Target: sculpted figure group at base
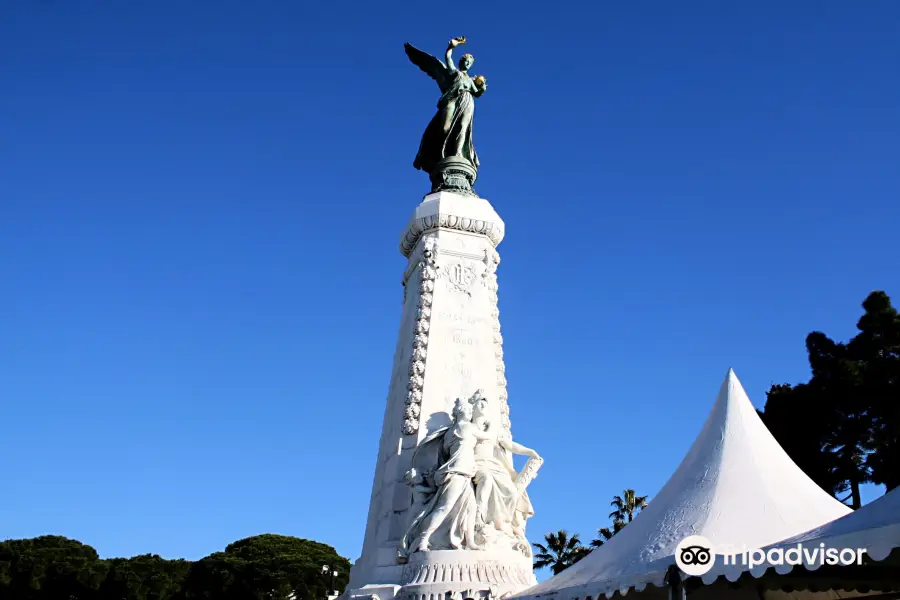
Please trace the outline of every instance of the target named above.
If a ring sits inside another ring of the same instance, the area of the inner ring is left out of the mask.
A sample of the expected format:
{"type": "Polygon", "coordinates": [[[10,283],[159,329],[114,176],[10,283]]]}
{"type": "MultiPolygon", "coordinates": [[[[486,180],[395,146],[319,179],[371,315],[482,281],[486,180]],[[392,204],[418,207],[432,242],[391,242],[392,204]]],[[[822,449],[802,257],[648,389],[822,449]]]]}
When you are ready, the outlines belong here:
{"type": "Polygon", "coordinates": [[[412,460],[413,466],[407,473],[407,481],[414,491],[413,518],[401,543],[400,558],[404,560],[413,552],[454,549],[482,550],[503,548],[517,550],[530,557],[530,545],[525,537],[525,521],[535,513],[525,490],[543,461],[536,452],[513,441],[503,429],[489,420],[488,401],[480,390],[467,400],[458,399],[454,407],[451,424],[436,431],[423,440],[414,452],[412,460]],[[530,456],[529,460],[522,472],[518,473],[514,470],[508,453],[530,456]]]}

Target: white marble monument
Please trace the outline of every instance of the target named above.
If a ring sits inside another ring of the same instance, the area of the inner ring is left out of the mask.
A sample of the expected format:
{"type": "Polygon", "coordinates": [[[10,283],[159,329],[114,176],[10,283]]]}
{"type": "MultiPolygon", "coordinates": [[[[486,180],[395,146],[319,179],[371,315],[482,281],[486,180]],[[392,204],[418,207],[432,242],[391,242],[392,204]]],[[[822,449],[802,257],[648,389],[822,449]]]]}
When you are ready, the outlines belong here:
{"type": "Polygon", "coordinates": [[[345,600],[458,600],[505,597],[535,585],[530,546],[525,537],[526,520],[534,513],[526,489],[543,462],[536,452],[512,441],[497,302],[497,246],[504,236],[504,224],[489,202],[474,195],[441,191],[424,197],[401,236],[400,250],[409,262],[403,276],[404,294],[400,330],[382,428],[363,549],[351,571],[349,584],[343,595],[345,600]],[[512,455],[528,456],[522,472],[513,470],[512,455]]]}

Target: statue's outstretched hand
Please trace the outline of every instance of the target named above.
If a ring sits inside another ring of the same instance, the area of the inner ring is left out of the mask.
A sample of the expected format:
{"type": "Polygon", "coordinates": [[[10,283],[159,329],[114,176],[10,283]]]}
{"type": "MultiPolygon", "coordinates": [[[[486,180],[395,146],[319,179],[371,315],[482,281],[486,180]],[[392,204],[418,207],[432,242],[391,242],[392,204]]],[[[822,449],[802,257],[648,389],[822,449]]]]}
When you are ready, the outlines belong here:
{"type": "Polygon", "coordinates": [[[454,38],[449,41],[449,47],[454,48],[458,46],[466,43],[466,39],[465,36],[459,36],[455,38],[454,38]]]}

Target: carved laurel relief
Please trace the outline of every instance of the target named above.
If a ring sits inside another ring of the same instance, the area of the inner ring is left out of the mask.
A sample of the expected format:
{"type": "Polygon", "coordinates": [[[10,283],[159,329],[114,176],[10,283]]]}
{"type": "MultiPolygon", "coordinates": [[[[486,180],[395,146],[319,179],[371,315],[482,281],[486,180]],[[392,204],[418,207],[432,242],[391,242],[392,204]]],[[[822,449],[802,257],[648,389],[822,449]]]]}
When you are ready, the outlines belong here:
{"type": "Polygon", "coordinates": [[[410,360],[406,405],[404,416],[403,432],[407,435],[417,434],[419,428],[424,377],[427,359],[429,335],[432,312],[433,292],[438,270],[436,260],[438,245],[436,237],[432,235],[424,240],[421,259],[416,266],[420,274],[420,281],[413,348],[410,360]]]}
{"type": "Polygon", "coordinates": [[[500,261],[500,255],[492,248],[485,248],[483,260],[486,268],[482,274],[483,283],[487,289],[490,303],[491,326],[494,333],[493,339],[496,364],[498,396],[500,403],[501,423],[505,430],[510,431],[511,425],[509,414],[508,397],[506,386],[505,367],[503,356],[502,339],[500,332],[500,327],[498,301],[498,284],[496,271],[500,261]]]}

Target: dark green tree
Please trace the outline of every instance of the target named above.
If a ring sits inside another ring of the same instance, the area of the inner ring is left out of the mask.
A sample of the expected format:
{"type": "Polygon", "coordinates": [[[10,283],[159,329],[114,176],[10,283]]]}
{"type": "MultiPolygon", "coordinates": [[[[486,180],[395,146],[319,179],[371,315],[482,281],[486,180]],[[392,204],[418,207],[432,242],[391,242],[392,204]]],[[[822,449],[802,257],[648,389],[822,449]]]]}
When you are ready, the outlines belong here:
{"type": "Polygon", "coordinates": [[[265,534],[240,540],[229,545],[224,552],[217,552],[191,565],[183,590],[183,597],[188,600],[197,598],[221,600],[283,600],[292,594],[299,600],[323,600],[330,592],[332,584],[330,574],[323,573],[322,568],[324,564],[338,571],[334,584],[334,589],[342,589],[346,584],[351,564],[330,546],[313,541],[280,535],[265,534]]]}
{"type": "Polygon", "coordinates": [[[106,578],[100,586],[96,598],[100,600],[170,600],[176,598],[182,588],[191,564],[185,560],[166,560],[157,555],[148,554],[126,559],[118,558],[106,560],[108,568],[106,578]]]}
{"type": "Polygon", "coordinates": [[[773,385],[768,392],[764,411],[759,414],[772,434],[792,460],[814,481],[826,491],[835,496],[843,495],[848,489],[847,483],[840,478],[829,453],[825,451],[826,443],[829,433],[831,419],[826,410],[816,404],[821,400],[808,384],[788,385],[789,384],[773,385]]]}
{"type": "Polygon", "coordinates": [[[812,375],[809,385],[819,400],[819,409],[824,411],[827,425],[823,451],[828,455],[835,477],[850,489],[850,505],[855,509],[861,507],[860,485],[870,480],[869,470],[865,463],[865,458],[871,449],[871,416],[860,396],[860,363],[849,352],[847,345],[835,342],[822,332],[813,332],[808,335],[806,343],[812,375]]]}
{"type": "Polygon", "coordinates": [[[155,555],[144,555],[131,558],[101,560],[94,549],[77,541],[57,536],[0,542],[0,599],[23,600],[186,600],[192,598],[231,600],[246,599],[286,600],[292,595],[297,600],[322,600],[334,589],[343,589],[348,579],[350,563],[325,544],[285,536],[263,535],[241,540],[195,563],[183,560],[167,560],[155,555]],[[332,581],[331,570],[336,570],[338,574],[332,581]],[[329,565],[328,573],[323,573],[323,565],[329,565]]]}
{"type": "Polygon", "coordinates": [[[570,536],[566,530],[561,530],[555,533],[549,533],[545,535],[545,544],[534,543],[532,544],[538,552],[534,556],[534,569],[540,569],[546,567],[550,567],[553,574],[556,575],[585,557],[591,551],[582,545],[577,533],[570,536]]]}
{"type": "Polygon", "coordinates": [[[614,496],[610,504],[614,509],[608,516],[612,521],[612,527],[602,527],[598,529],[598,536],[589,543],[592,548],[598,548],[608,541],[628,524],[632,521],[635,515],[647,506],[647,500],[648,496],[638,496],[633,489],[625,489],[621,496],[618,495],[614,496]]]}
{"type": "Polygon", "coordinates": [[[613,523],[612,528],[604,527],[598,529],[598,537],[591,541],[590,546],[593,548],[598,548],[611,539],[611,538],[625,527],[626,523],[619,520],[614,520],[613,523]]]}
{"type": "Polygon", "coordinates": [[[19,600],[49,600],[58,598],[68,600],[92,600],[106,575],[108,566],[99,557],[95,549],[80,542],[59,536],[43,536],[30,539],[0,541],[0,598],[9,598],[19,600]]]}
{"type": "Polygon", "coordinates": [[[856,325],[859,331],[847,344],[835,342],[822,332],[811,332],[806,341],[811,377],[808,383],[793,386],[785,385],[773,386],[769,391],[765,410],[761,415],[768,428],[793,460],[824,489],[839,497],[850,492],[845,500],[854,508],[861,506],[860,485],[868,481],[883,484],[890,490],[900,485],[900,319],[885,292],[875,291],[863,303],[864,314],[856,325]]]}
{"type": "Polygon", "coordinates": [[[608,516],[615,522],[620,521],[626,524],[631,522],[635,514],[647,506],[647,496],[637,496],[633,489],[625,489],[622,496],[615,495],[610,505],[616,509],[608,516]]]}
{"type": "Polygon", "coordinates": [[[863,303],[864,314],[857,323],[858,334],[848,344],[849,353],[858,364],[859,377],[858,396],[861,402],[869,412],[871,431],[871,450],[865,458],[872,482],[885,485],[888,491],[900,486],[900,318],[888,295],[881,290],[870,294],[863,303]]]}

